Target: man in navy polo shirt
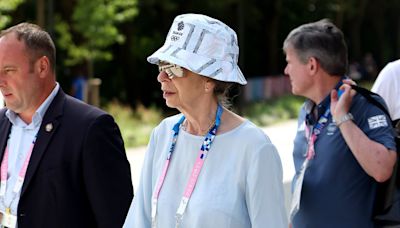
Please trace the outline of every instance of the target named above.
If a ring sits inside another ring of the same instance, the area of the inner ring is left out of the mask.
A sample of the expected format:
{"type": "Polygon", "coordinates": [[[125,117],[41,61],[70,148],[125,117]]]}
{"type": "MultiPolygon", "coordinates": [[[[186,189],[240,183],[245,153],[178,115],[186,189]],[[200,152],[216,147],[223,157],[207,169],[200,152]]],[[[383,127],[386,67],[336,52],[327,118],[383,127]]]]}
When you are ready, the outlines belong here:
{"type": "MultiPolygon", "coordinates": [[[[347,49],[342,32],[333,24],[327,20],[321,20],[313,23],[305,24],[291,31],[284,42],[283,49],[286,55],[287,65],[284,72],[290,77],[293,94],[303,96],[307,99],[300,112],[293,153],[296,172],[292,189],[293,193],[291,209],[291,221],[293,228],[373,228],[372,213],[377,183],[385,181],[391,176],[396,157],[394,137],[389,117],[385,115],[382,111],[351,89],[350,85],[343,82],[348,64],[347,55],[347,49]]],[[[379,102],[384,103],[382,99],[378,98],[379,102]]]]}

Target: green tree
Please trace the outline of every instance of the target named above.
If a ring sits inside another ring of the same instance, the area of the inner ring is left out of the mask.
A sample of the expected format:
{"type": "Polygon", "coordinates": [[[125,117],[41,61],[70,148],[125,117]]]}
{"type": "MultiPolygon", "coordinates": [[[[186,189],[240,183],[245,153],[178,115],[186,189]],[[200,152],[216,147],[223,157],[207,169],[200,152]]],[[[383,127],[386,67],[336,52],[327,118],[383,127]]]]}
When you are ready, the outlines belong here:
{"type": "Polygon", "coordinates": [[[117,25],[133,18],[137,13],[136,0],[78,0],[75,4],[71,18],[64,19],[59,15],[56,16],[56,24],[55,29],[59,36],[57,40],[58,46],[67,52],[67,57],[64,61],[64,65],[71,66],[84,63],[87,63],[89,77],[93,77],[93,62],[97,60],[111,60],[113,56],[112,52],[106,48],[116,43],[124,43],[125,37],[119,30],[117,25]]]}
{"type": "Polygon", "coordinates": [[[4,28],[7,24],[11,22],[11,16],[9,15],[8,14],[14,11],[20,4],[24,2],[24,0],[1,0],[0,3],[0,29],[4,28]]]}

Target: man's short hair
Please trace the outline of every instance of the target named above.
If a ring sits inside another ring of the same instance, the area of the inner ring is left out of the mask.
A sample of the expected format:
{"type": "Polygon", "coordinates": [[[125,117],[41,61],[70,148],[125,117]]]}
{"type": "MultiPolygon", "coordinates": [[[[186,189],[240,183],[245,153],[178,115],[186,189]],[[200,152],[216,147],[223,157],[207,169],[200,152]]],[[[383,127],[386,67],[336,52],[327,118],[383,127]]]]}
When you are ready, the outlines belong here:
{"type": "Polygon", "coordinates": [[[322,19],[322,20],[302,25],[292,30],[284,41],[283,49],[284,51],[288,48],[293,48],[301,62],[306,63],[310,57],[316,58],[319,62],[322,68],[330,75],[343,75],[346,73],[348,66],[348,59],[347,48],[342,31],[327,19],[322,19]]]}
{"type": "Polygon", "coordinates": [[[34,61],[43,56],[46,56],[49,60],[51,68],[55,73],[56,57],[56,49],[53,41],[50,35],[40,27],[34,24],[24,22],[11,27],[0,32],[0,38],[10,33],[16,34],[17,39],[24,42],[27,50],[30,57],[31,64],[33,65],[34,61]]]}

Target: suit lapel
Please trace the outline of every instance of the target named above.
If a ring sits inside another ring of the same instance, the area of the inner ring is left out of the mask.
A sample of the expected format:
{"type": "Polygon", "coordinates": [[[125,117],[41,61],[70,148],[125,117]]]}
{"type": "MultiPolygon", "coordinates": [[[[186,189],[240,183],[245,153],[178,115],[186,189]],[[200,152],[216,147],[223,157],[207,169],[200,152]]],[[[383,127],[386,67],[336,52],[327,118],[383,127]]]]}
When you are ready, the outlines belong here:
{"type": "Polygon", "coordinates": [[[4,153],[7,142],[8,137],[10,133],[11,125],[10,121],[8,119],[5,115],[5,109],[3,109],[0,113],[0,152],[0,161],[2,161],[3,153],[4,153]]]}
{"type": "Polygon", "coordinates": [[[65,100],[65,95],[61,88],[50,105],[42,121],[32,153],[25,178],[21,192],[21,196],[23,195],[27,188],[34,175],[37,170],[39,164],[52,138],[56,132],[60,124],[58,117],[62,115],[63,111],[63,108],[65,100]]]}

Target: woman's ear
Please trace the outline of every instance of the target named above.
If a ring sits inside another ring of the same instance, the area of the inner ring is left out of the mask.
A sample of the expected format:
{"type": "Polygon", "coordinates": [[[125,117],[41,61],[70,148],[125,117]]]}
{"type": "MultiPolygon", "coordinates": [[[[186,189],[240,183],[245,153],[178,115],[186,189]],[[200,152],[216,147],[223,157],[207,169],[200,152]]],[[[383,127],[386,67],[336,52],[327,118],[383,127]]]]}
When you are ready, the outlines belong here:
{"type": "Polygon", "coordinates": [[[213,82],[214,81],[208,78],[206,78],[205,81],[204,85],[204,89],[206,93],[213,92],[215,85],[215,83],[213,82]]]}

